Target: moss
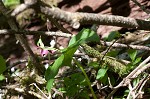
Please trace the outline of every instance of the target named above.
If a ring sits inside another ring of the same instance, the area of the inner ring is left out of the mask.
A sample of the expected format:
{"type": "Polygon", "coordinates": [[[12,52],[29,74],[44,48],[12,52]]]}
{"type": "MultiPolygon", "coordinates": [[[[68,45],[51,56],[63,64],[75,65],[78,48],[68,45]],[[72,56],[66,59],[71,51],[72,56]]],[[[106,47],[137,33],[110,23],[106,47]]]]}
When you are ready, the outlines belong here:
{"type": "Polygon", "coordinates": [[[103,57],[103,55],[99,52],[93,48],[92,48],[86,44],[83,44],[81,45],[87,53],[88,54],[99,59],[101,62],[102,59],[102,57],[104,62],[103,63],[103,64],[107,64],[111,67],[109,68],[113,70],[113,71],[117,73],[121,76],[125,75],[127,73],[127,69],[126,64],[125,64],[119,60],[116,59],[112,57],[106,56],[104,58],[103,57]]]}

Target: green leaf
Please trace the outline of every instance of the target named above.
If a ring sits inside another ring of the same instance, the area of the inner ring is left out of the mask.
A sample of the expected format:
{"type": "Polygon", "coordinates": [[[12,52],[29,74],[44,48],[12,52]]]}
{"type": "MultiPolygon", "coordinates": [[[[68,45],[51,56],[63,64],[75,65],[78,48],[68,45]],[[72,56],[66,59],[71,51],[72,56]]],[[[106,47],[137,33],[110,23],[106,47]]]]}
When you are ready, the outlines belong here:
{"type": "Polygon", "coordinates": [[[81,73],[76,73],[71,75],[72,83],[77,84],[79,84],[86,79],[85,78],[81,73]]]}
{"type": "Polygon", "coordinates": [[[135,59],[133,63],[133,65],[135,65],[141,61],[141,57],[139,57],[135,59]]]}
{"type": "Polygon", "coordinates": [[[0,74],[2,74],[6,69],[6,62],[4,58],[0,55],[0,74]]]}
{"type": "Polygon", "coordinates": [[[133,80],[133,87],[136,86],[137,83],[139,83],[140,79],[139,77],[133,80]]]}
{"type": "Polygon", "coordinates": [[[38,46],[42,48],[44,48],[44,45],[42,41],[41,36],[37,43],[37,47],[38,46]]]}
{"type": "Polygon", "coordinates": [[[10,6],[20,4],[20,0],[4,0],[4,5],[6,6],[10,6]]]}
{"type": "Polygon", "coordinates": [[[129,49],[128,52],[130,59],[131,57],[132,62],[136,59],[137,51],[133,49],[129,49]]]}
{"type": "Polygon", "coordinates": [[[70,40],[69,45],[69,46],[78,42],[78,44],[80,44],[84,42],[92,42],[90,41],[96,42],[100,42],[100,38],[99,37],[93,30],[89,29],[82,29],[79,33],[70,40]]]}
{"type": "Polygon", "coordinates": [[[54,78],[57,74],[59,69],[62,65],[62,63],[64,59],[64,55],[62,54],[54,63],[52,66],[49,66],[45,73],[45,78],[48,82],[46,87],[48,91],[51,91],[52,85],[53,87],[54,78]]]}
{"type": "Polygon", "coordinates": [[[0,81],[4,80],[5,79],[4,75],[1,74],[0,77],[0,81]]]}
{"type": "Polygon", "coordinates": [[[71,85],[73,86],[69,86],[67,90],[67,95],[69,96],[73,96],[77,93],[79,89],[76,85],[71,85]]]}
{"type": "Polygon", "coordinates": [[[69,77],[65,77],[64,80],[65,87],[66,91],[65,89],[66,93],[70,96],[73,96],[77,94],[80,90],[82,88],[83,89],[87,86],[88,86],[87,82],[86,82],[85,78],[82,73],[75,73],[73,74],[69,77]]]}
{"type": "Polygon", "coordinates": [[[107,56],[116,57],[118,55],[119,51],[117,50],[113,51],[111,51],[107,53],[107,56]]]}
{"type": "Polygon", "coordinates": [[[61,91],[59,92],[66,93],[66,89],[63,87],[62,87],[57,90],[61,91]]]}
{"type": "Polygon", "coordinates": [[[91,66],[95,68],[96,69],[98,69],[100,67],[100,63],[98,62],[91,62],[87,65],[90,66],[91,66]]]}
{"type": "Polygon", "coordinates": [[[103,69],[99,69],[97,75],[96,79],[102,79],[107,73],[107,71],[108,69],[101,68],[103,69]]]}
{"type": "Polygon", "coordinates": [[[81,98],[79,99],[90,99],[89,94],[87,91],[83,90],[79,95],[81,98]]]}
{"type": "Polygon", "coordinates": [[[53,79],[49,79],[46,85],[46,90],[47,88],[48,92],[50,92],[52,87],[53,87],[54,77],[53,79]]]}
{"type": "Polygon", "coordinates": [[[109,33],[111,34],[107,35],[109,36],[104,39],[108,41],[112,41],[112,40],[121,36],[119,32],[117,31],[113,31],[109,33]]]}
{"type": "Polygon", "coordinates": [[[47,86],[48,91],[50,91],[53,85],[54,78],[57,74],[60,67],[64,65],[71,65],[71,63],[72,57],[74,53],[77,49],[77,47],[73,47],[75,48],[70,48],[65,51],[54,63],[51,67],[50,65],[49,67],[46,71],[45,75],[45,79],[48,81],[47,86]]]}
{"type": "Polygon", "coordinates": [[[78,45],[76,45],[74,46],[66,48],[68,49],[64,52],[63,53],[64,57],[63,64],[61,65],[66,65],[71,66],[71,61],[74,54],[78,48],[78,45]]]}

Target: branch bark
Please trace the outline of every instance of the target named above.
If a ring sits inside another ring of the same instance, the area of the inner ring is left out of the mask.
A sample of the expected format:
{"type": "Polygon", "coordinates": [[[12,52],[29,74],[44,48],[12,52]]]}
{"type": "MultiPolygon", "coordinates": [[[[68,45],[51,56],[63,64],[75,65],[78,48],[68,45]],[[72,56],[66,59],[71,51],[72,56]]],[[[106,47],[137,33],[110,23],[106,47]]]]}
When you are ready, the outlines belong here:
{"type": "Polygon", "coordinates": [[[72,24],[72,26],[74,26],[78,28],[79,28],[80,24],[91,24],[108,25],[122,27],[129,28],[133,28],[141,30],[150,30],[150,21],[145,21],[143,20],[126,17],[110,15],[95,14],[91,13],[81,13],[77,12],[75,13],[59,10],[61,9],[56,8],[52,8],[41,6],[41,12],[53,18],[55,18],[66,22],[72,24]]]}
{"type": "Polygon", "coordinates": [[[35,7],[35,10],[39,10],[36,12],[40,12],[39,11],[49,17],[53,17],[51,18],[56,19],[67,22],[68,23],[74,28],[79,28],[80,26],[80,24],[91,24],[106,25],[122,27],[128,28],[132,28],[140,30],[150,30],[150,21],[140,20],[142,19],[137,19],[126,17],[119,16],[113,15],[105,15],[101,14],[87,13],[78,12],[74,13],[61,10],[58,8],[51,8],[42,3],[40,0],[33,0],[34,2],[30,4],[21,4],[25,6],[23,8],[21,5],[15,9],[11,15],[15,16],[16,15],[20,12],[24,10],[29,7],[35,7]],[[36,6],[36,7],[34,6],[35,4],[36,6]],[[37,7],[38,6],[40,7],[37,7]]]}

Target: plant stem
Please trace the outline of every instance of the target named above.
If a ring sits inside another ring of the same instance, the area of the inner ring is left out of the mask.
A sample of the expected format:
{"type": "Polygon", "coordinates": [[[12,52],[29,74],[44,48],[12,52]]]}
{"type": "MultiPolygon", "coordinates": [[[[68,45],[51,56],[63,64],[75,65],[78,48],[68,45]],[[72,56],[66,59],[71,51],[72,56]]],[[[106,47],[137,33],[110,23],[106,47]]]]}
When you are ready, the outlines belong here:
{"type": "Polygon", "coordinates": [[[92,87],[91,88],[91,83],[86,73],[83,68],[83,67],[77,60],[73,58],[73,60],[79,68],[80,68],[84,75],[88,84],[94,99],[97,99],[92,87]]]}

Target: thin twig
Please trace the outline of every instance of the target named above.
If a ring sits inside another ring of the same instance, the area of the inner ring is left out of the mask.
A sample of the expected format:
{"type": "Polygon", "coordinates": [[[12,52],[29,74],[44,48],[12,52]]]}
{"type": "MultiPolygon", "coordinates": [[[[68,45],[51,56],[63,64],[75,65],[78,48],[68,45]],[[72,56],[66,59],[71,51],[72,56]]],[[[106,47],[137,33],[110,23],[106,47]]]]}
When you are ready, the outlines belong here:
{"type": "Polygon", "coordinates": [[[150,56],[146,59],[137,67],[126,77],[115,87],[114,88],[112,92],[110,93],[106,99],[110,99],[113,94],[121,87],[126,86],[131,82],[131,79],[135,78],[140,74],[149,68],[150,68],[150,64],[149,62],[146,66],[145,64],[150,60],[150,56]],[[145,66],[144,67],[144,65],[145,65],[145,66]]]}
{"type": "Polygon", "coordinates": [[[114,41],[113,41],[104,54],[102,58],[102,61],[103,59],[106,55],[113,45],[117,40],[117,39],[114,41]]]}
{"type": "Polygon", "coordinates": [[[140,63],[138,67],[140,68],[140,67],[144,65],[148,62],[150,61],[150,56],[148,57],[144,60],[144,61],[140,63]]]}
{"type": "Polygon", "coordinates": [[[57,32],[49,31],[51,32],[45,31],[47,32],[43,31],[22,31],[24,30],[20,31],[22,30],[17,31],[4,29],[2,30],[0,30],[0,35],[4,35],[9,34],[10,35],[15,34],[19,34],[32,35],[43,35],[50,36],[54,36],[67,37],[68,38],[72,36],[71,34],[61,32],[57,32]]]}
{"type": "Polygon", "coordinates": [[[102,45],[107,46],[111,46],[117,48],[130,48],[140,50],[149,50],[150,52],[150,47],[139,45],[131,45],[133,44],[126,45],[128,44],[115,43],[114,44],[111,42],[105,42],[101,40],[102,41],[100,41],[102,45]]]}
{"type": "Polygon", "coordinates": [[[35,84],[37,83],[33,83],[29,85],[34,85],[43,95],[46,99],[48,99],[48,97],[44,94],[43,90],[42,92],[41,89],[35,84]]]}
{"type": "MultiPolygon", "coordinates": [[[[16,31],[4,29],[2,30],[0,30],[0,35],[4,35],[9,34],[9,35],[18,34],[33,35],[40,35],[53,36],[57,36],[70,38],[72,35],[67,33],[60,32],[46,31],[24,31],[18,30],[20,31],[16,31]]],[[[100,41],[103,46],[111,46],[117,48],[130,48],[140,50],[148,50],[149,52],[150,48],[150,47],[139,45],[131,45],[133,44],[129,45],[118,43],[114,43],[114,44],[111,42],[105,42],[101,40],[102,41],[100,41]]]]}
{"type": "Polygon", "coordinates": [[[150,11],[146,9],[144,5],[142,5],[138,2],[136,0],[132,0],[135,4],[139,6],[141,9],[142,10],[148,14],[150,14],[150,11]]]}
{"type": "Polygon", "coordinates": [[[47,99],[49,98],[45,98],[43,97],[39,94],[32,91],[28,91],[28,93],[35,96],[39,99],[47,99]]]}
{"type": "Polygon", "coordinates": [[[133,99],[134,99],[135,95],[134,91],[133,93],[133,89],[130,82],[128,86],[128,87],[130,91],[127,97],[127,99],[130,99],[131,94],[133,97],[133,99]]]}
{"type": "MultiPolygon", "coordinates": [[[[132,94],[133,99],[136,99],[137,98],[140,93],[141,95],[141,91],[143,87],[146,83],[149,78],[149,75],[146,76],[137,83],[132,89],[129,87],[130,91],[128,95],[129,98],[131,93],[131,96],[132,94]],[[139,88],[139,92],[138,90],[139,88]],[[147,80],[147,78],[148,78],[148,79],[147,80]],[[137,93],[137,94],[136,95],[136,93],[137,93]]],[[[129,99],[128,97],[127,99],[129,99]]]]}
{"type": "Polygon", "coordinates": [[[150,78],[150,75],[146,76],[146,77],[142,79],[141,84],[140,82],[141,85],[138,92],[135,97],[136,99],[140,94],[141,96],[142,90],[143,88],[146,83],[150,78]]]}

